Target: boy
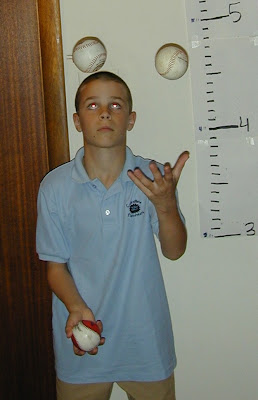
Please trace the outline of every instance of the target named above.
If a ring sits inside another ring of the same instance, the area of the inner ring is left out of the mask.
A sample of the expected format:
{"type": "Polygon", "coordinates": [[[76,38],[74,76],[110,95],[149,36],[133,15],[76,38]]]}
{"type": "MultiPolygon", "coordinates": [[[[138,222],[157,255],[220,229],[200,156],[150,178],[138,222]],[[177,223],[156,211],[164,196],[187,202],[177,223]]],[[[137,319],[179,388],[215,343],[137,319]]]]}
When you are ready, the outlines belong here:
{"type": "Polygon", "coordinates": [[[178,259],[185,252],[187,237],[186,231],[176,198],[176,186],[185,163],[189,156],[187,152],[183,152],[172,169],[168,162],[164,166],[134,155],[126,145],[126,130],[130,131],[134,126],[136,114],[132,109],[132,100],[129,88],[121,78],[109,72],[102,71],[89,76],[79,86],[75,101],[76,112],[73,117],[76,129],[83,133],[84,145],[77,153],[75,159],[51,171],[42,181],[38,196],[37,251],[41,260],[47,261],[48,281],[53,294],[53,329],[57,379],[57,400],[105,400],[110,398],[113,382],[117,382],[126,392],[129,399],[140,400],[175,400],[173,373],[176,361],[170,315],[154,238],[154,233],[159,238],[163,255],[172,260],[178,259]],[[107,338],[101,337],[100,346],[90,352],[91,356],[73,346],[71,339],[73,326],[84,319],[96,321],[107,338]]]}

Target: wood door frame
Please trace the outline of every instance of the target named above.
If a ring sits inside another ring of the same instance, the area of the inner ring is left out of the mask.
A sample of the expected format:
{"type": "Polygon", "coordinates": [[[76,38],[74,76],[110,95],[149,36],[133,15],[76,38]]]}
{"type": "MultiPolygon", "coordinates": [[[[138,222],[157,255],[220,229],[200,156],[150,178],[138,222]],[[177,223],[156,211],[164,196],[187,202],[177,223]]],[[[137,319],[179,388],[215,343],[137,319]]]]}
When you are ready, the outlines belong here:
{"type": "Polygon", "coordinates": [[[61,164],[70,160],[67,120],[64,71],[63,60],[62,35],[61,28],[60,5],[59,0],[38,0],[38,12],[40,35],[40,43],[42,63],[43,86],[45,113],[46,129],[48,149],[49,167],[50,170],[61,164]]]}

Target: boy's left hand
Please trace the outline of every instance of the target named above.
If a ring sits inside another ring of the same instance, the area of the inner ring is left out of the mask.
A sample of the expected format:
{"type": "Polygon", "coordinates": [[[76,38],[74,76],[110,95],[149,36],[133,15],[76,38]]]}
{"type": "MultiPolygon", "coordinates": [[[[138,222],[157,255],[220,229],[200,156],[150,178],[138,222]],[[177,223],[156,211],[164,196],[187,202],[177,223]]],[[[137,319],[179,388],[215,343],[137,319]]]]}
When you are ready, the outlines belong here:
{"type": "Polygon", "coordinates": [[[157,211],[164,212],[169,212],[174,203],[175,199],[175,190],[180,177],[181,173],[186,162],[189,157],[189,152],[185,151],[180,155],[175,164],[173,168],[171,166],[169,162],[164,164],[164,177],[161,173],[154,161],[151,162],[149,167],[153,175],[154,180],[152,180],[145,176],[141,170],[137,168],[133,171],[128,171],[128,175],[135,184],[150,200],[154,205],[157,211]]]}

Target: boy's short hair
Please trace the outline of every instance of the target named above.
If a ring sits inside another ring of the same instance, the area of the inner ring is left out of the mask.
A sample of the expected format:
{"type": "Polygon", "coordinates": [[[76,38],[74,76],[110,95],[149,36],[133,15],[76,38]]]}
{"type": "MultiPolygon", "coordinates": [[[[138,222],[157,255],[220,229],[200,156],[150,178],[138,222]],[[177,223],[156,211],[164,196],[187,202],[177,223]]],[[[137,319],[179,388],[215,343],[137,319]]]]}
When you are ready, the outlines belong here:
{"type": "Polygon", "coordinates": [[[128,86],[122,78],[121,78],[117,75],[111,72],[107,71],[101,71],[92,74],[85,78],[81,83],[77,90],[75,98],[75,108],[77,113],[79,112],[80,94],[82,88],[88,83],[92,81],[100,79],[100,80],[109,81],[114,81],[119,83],[125,87],[127,93],[127,97],[129,108],[129,114],[130,112],[131,114],[133,105],[131,92],[128,86]]]}

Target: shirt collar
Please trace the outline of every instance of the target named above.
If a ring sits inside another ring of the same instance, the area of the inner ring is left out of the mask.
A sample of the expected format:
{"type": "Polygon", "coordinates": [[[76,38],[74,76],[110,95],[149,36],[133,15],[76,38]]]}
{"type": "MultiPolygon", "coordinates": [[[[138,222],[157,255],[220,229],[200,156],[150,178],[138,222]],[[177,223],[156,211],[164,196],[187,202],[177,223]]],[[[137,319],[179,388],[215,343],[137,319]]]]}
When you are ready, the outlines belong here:
{"type": "MultiPolygon", "coordinates": [[[[83,163],[84,151],[84,147],[83,147],[78,150],[74,159],[74,164],[72,170],[72,178],[79,183],[86,183],[91,181],[84,167],[83,163]]],[[[124,166],[122,171],[120,175],[121,182],[130,181],[130,179],[127,174],[128,169],[129,170],[134,170],[136,166],[135,161],[135,157],[129,147],[126,147],[126,158],[124,166]]]]}
{"type": "Polygon", "coordinates": [[[84,167],[83,163],[84,151],[84,146],[77,151],[77,152],[74,159],[74,164],[72,170],[72,178],[79,183],[85,183],[90,181],[89,177],[84,167]]]}

